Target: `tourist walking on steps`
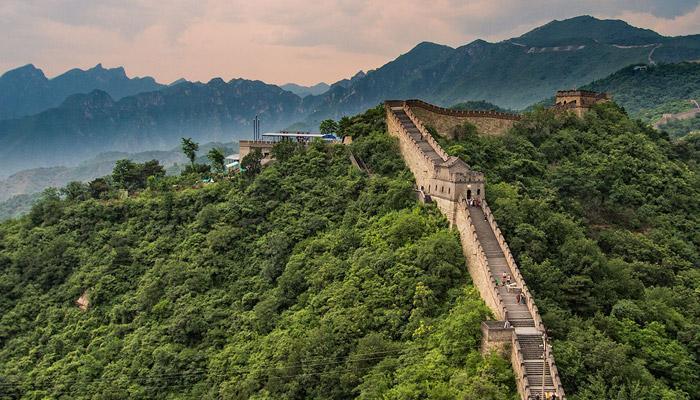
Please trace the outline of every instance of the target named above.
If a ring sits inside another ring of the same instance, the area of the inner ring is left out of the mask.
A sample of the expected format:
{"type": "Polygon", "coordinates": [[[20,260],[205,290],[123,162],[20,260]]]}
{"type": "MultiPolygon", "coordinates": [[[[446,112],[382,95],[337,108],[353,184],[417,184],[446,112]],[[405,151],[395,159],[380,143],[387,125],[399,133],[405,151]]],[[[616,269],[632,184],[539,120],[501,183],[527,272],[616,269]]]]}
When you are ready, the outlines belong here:
{"type": "Polygon", "coordinates": [[[501,280],[501,284],[504,285],[505,285],[506,279],[507,278],[507,274],[504,272],[503,271],[501,278],[502,278],[501,280]]]}
{"type": "Polygon", "coordinates": [[[506,282],[509,286],[511,283],[511,276],[508,274],[506,278],[506,282]]]}

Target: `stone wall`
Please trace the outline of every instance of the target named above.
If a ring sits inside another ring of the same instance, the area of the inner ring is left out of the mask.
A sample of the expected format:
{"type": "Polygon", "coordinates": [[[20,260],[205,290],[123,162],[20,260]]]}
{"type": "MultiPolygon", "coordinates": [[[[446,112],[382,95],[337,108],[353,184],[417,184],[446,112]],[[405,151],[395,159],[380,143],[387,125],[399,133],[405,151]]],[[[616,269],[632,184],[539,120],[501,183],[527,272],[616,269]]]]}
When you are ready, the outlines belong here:
{"type": "Polygon", "coordinates": [[[271,150],[274,146],[275,142],[258,140],[253,141],[249,140],[241,140],[239,143],[239,154],[240,160],[251,152],[256,149],[260,150],[262,154],[264,159],[271,157],[271,150]]]}
{"type": "Polygon", "coordinates": [[[490,320],[488,321],[482,321],[481,327],[482,335],[482,346],[481,351],[483,355],[494,350],[500,353],[505,357],[509,357],[511,352],[505,349],[509,350],[514,332],[514,328],[505,328],[504,325],[505,321],[496,321],[490,320]]]}
{"type": "Polygon", "coordinates": [[[495,135],[499,135],[505,133],[520,117],[514,114],[482,111],[463,111],[451,110],[430,105],[426,103],[414,101],[408,101],[407,103],[415,115],[426,125],[434,127],[441,136],[450,137],[453,128],[468,122],[476,126],[477,130],[480,134],[495,135]]]}
{"type": "MultiPolygon", "coordinates": [[[[512,276],[515,281],[521,289],[522,296],[525,296],[528,308],[533,317],[536,329],[546,330],[534,298],[529,290],[516,262],[502,233],[485,199],[482,203],[482,208],[489,224],[497,239],[499,246],[504,254],[512,276]]],[[[564,393],[563,387],[561,383],[561,379],[553,355],[549,352],[546,362],[548,363],[552,377],[554,383],[558,393],[564,393]]],[[[519,350],[519,348],[512,350],[514,351],[519,350]]]]}
{"type": "Polygon", "coordinates": [[[490,273],[488,265],[487,257],[479,241],[467,207],[465,203],[459,203],[456,208],[456,213],[454,214],[453,225],[459,232],[463,252],[467,260],[467,265],[473,284],[479,290],[480,295],[497,319],[502,320],[506,319],[506,313],[504,304],[497,290],[497,283],[490,273]]]}

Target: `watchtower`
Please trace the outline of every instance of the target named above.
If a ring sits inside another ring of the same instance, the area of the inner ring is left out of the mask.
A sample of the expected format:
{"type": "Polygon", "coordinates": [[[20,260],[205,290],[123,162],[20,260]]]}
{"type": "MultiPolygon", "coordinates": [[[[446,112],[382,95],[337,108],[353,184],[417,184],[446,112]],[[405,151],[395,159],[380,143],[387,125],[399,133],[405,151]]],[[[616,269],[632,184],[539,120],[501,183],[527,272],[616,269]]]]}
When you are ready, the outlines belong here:
{"type": "Polygon", "coordinates": [[[582,117],[584,113],[594,105],[598,103],[610,101],[610,96],[606,93],[601,93],[584,90],[561,90],[556,92],[555,108],[574,111],[578,117],[582,117]]]}

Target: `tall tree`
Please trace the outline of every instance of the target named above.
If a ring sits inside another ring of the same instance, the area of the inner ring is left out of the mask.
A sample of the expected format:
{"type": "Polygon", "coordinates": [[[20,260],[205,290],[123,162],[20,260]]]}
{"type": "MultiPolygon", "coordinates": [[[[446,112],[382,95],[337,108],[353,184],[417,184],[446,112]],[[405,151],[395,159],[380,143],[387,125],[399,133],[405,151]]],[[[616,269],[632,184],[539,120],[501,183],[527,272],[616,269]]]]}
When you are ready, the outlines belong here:
{"type": "Polygon", "coordinates": [[[222,149],[217,148],[213,148],[208,152],[207,156],[211,162],[213,167],[214,167],[215,171],[223,173],[225,169],[224,160],[225,162],[225,156],[222,149]]]}
{"type": "Polygon", "coordinates": [[[199,144],[191,139],[193,138],[182,138],[181,143],[181,148],[183,152],[190,161],[191,165],[194,166],[195,159],[196,157],[196,153],[199,149],[199,144]]]}
{"type": "Polygon", "coordinates": [[[252,178],[258,174],[261,170],[261,162],[263,158],[262,152],[258,149],[254,149],[241,160],[241,166],[244,171],[245,175],[252,178]]]}
{"type": "Polygon", "coordinates": [[[339,127],[337,122],[331,119],[326,119],[320,123],[319,129],[322,134],[331,134],[337,132],[339,127]]]}

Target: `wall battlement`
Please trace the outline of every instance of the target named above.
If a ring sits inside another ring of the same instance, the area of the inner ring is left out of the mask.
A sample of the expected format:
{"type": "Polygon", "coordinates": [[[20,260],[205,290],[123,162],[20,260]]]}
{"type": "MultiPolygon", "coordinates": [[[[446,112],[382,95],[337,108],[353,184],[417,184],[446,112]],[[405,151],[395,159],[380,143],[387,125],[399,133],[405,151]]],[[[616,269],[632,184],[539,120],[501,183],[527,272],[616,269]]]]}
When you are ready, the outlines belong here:
{"type": "Polygon", "coordinates": [[[402,101],[391,100],[384,104],[397,104],[410,112],[417,122],[420,127],[431,126],[436,129],[437,133],[445,137],[452,137],[453,131],[456,127],[469,123],[475,126],[480,134],[495,135],[499,135],[504,133],[513,126],[513,124],[522,118],[517,114],[492,111],[464,110],[454,110],[433,105],[421,100],[414,99],[410,100],[402,101]]]}
{"type": "MultiPolygon", "coordinates": [[[[417,100],[402,101],[392,100],[385,102],[388,133],[398,139],[403,158],[415,177],[417,189],[423,196],[429,195],[454,228],[458,230],[469,273],[482,298],[502,324],[511,326],[487,334],[487,340],[510,343],[512,364],[515,374],[519,394],[523,400],[529,400],[547,394],[556,394],[560,400],[566,398],[554,360],[544,339],[545,328],[534,300],[485,199],[485,181],[483,173],[473,170],[461,159],[448,155],[427,131],[421,119],[421,109],[435,115],[445,110],[417,100]],[[504,273],[511,277],[514,287],[506,288],[499,280],[504,273]],[[477,200],[480,205],[470,204],[470,200],[477,200]]],[[[490,117],[490,112],[477,112],[486,119],[513,122],[520,118],[490,117]]],[[[498,324],[491,322],[481,327],[487,331],[498,324]]]]}
{"type": "Polygon", "coordinates": [[[517,114],[494,111],[480,110],[456,110],[437,106],[418,99],[411,99],[404,102],[410,107],[413,108],[417,107],[425,109],[435,113],[449,116],[464,117],[470,117],[493,118],[517,121],[521,119],[521,116],[517,114]]]}

